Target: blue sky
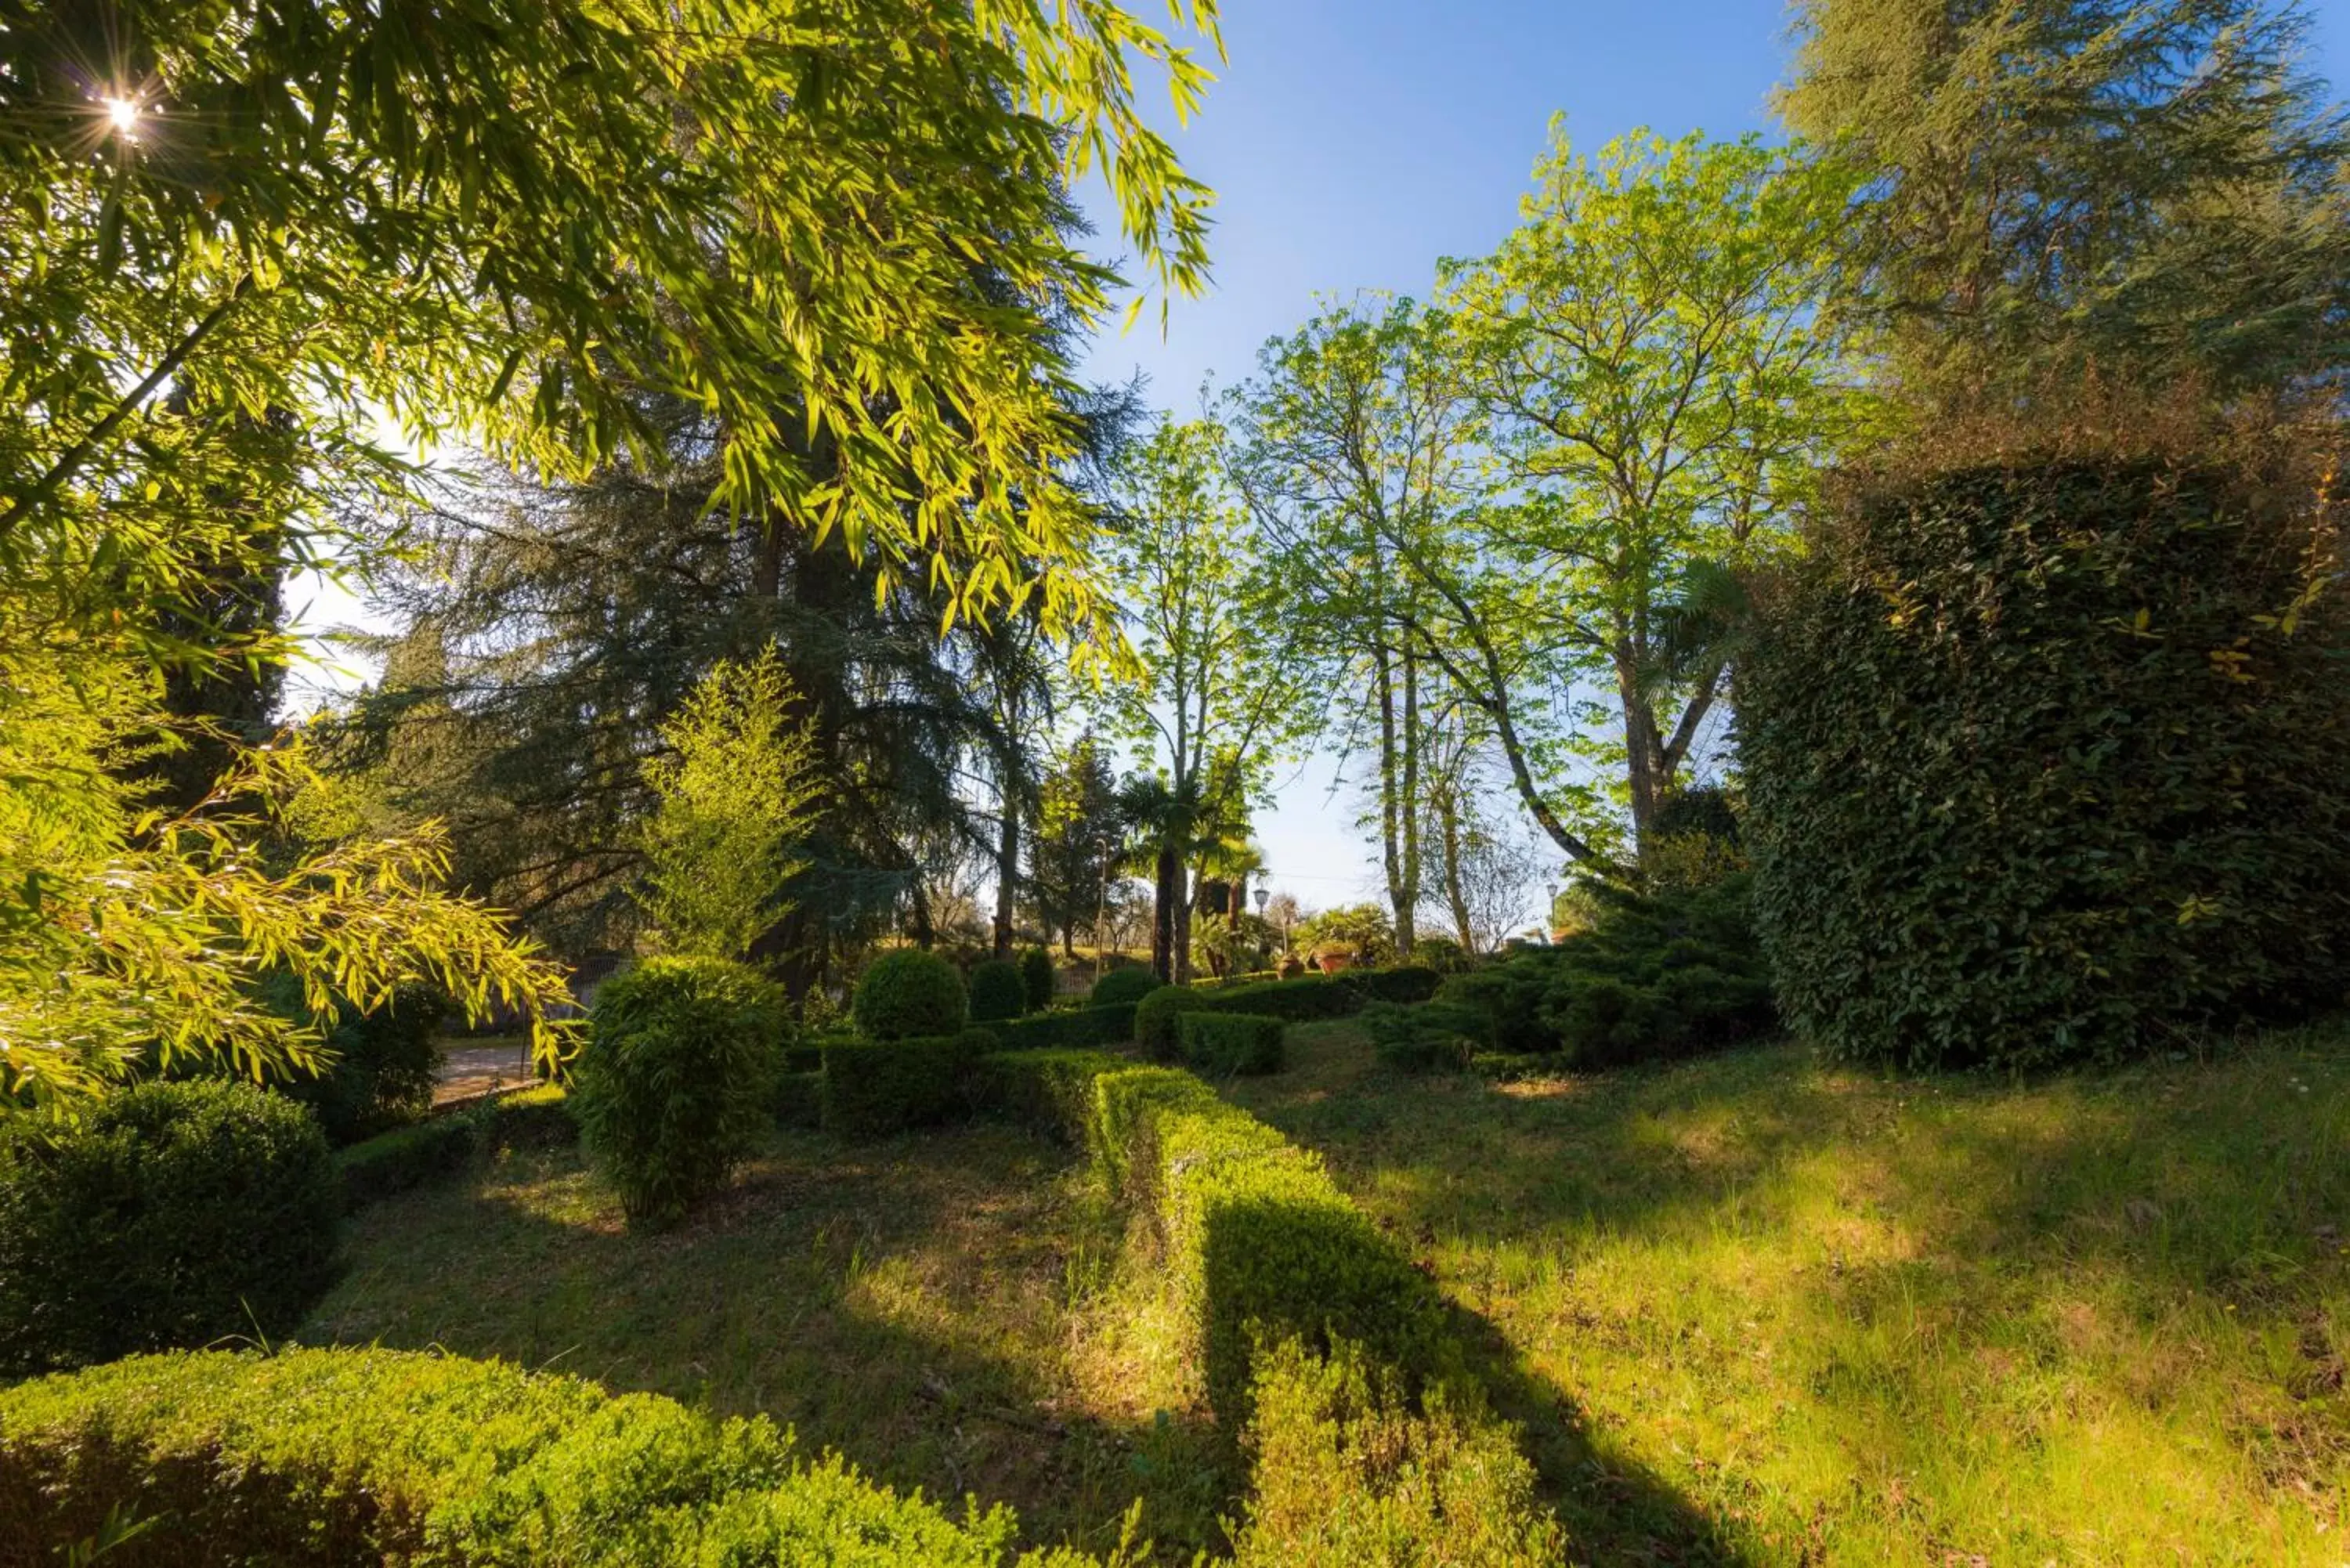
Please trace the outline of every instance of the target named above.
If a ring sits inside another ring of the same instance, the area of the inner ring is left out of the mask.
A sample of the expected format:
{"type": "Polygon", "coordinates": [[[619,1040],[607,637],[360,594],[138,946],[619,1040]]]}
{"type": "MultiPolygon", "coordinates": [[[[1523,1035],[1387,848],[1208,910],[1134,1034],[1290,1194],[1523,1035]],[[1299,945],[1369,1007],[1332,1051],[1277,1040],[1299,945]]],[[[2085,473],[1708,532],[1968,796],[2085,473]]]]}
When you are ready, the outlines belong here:
{"type": "MultiPolygon", "coordinates": [[[[1180,414],[1195,410],[1203,376],[1224,385],[1247,376],[1263,339],[1295,327],[1315,296],[1374,289],[1426,296],[1438,257],[1489,252],[1510,228],[1553,113],[1564,113],[1572,140],[1589,148],[1640,125],[1674,136],[1697,128],[1721,138],[1771,127],[1767,95],[1785,72],[1788,14],[1781,0],[1225,0],[1228,62],[1198,119],[1174,137],[1184,163],[1218,192],[1214,288],[1205,299],[1175,301],[1163,341],[1154,311],[1133,329],[1097,339],[1087,373],[1105,381],[1144,372],[1152,401],[1180,414]]],[[[1355,827],[1352,793],[1331,798],[1331,765],[1321,760],[1286,775],[1277,805],[1256,817],[1274,885],[1322,908],[1371,895],[1376,885],[1368,842],[1355,827]]],[[[2312,67],[2340,87],[2350,78],[2350,0],[2314,6],[2312,67]]]]}

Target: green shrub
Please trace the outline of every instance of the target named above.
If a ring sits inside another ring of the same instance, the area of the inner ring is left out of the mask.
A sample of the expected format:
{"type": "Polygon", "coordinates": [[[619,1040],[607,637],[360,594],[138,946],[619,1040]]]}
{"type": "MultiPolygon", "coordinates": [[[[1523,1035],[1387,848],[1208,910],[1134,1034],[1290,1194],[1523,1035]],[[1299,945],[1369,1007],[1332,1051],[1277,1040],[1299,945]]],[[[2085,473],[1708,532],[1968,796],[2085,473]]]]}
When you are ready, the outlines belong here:
{"type": "Polygon", "coordinates": [[[1130,1061],[1103,1053],[1079,1049],[1020,1049],[986,1055],[972,1064],[973,1101],[983,1109],[1056,1137],[1100,1159],[1104,1158],[1103,1141],[1095,1129],[1095,1081],[1105,1074],[1131,1066],[1130,1061]]]}
{"type": "Polygon", "coordinates": [[[778,1075],[772,1104],[775,1118],[779,1126],[796,1128],[814,1128],[822,1126],[824,1074],[819,1072],[790,1072],[778,1075]]]}
{"type": "Polygon", "coordinates": [[[2023,1067],[2130,1054],[2181,1028],[2338,1005],[2350,983],[2350,688],[2333,519],[2263,470],[2167,460],[2108,459],[1989,464],[1856,492],[1802,568],[1765,596],[1764,634],[1740,672],[1740,715],[1760,925],[1791,1021],[1833,1054],[1912,1064],[2023,1067]]]}
{"type": "Polygon", "coordinates": [[[848,1139],[872,1139],[948,1120],[962,1106],[965,1068],[994,1041],[991,1031],[972,1030],[962,1034],[898,1040],[833,1043],[826,1047],[823,1075],[821,1123],[826,1131],[848,1139]]]}
{"type": "Polygon", "coordinates": [[[1138,965],[1111,969],[1098,978],[1092,988],[1089,998],[1091,1004],[1097,1007],[1139,1002],[1144,996],[1160,988],[1162,984],[1151,970],[1138,965]]]}
{"type": "Polygon", "coordinates": [[[1168,986],[1149,992],[1135,1008],[1135,1039],[1145,1055],[1153,1061],[1170,1062],[1180,1060],[1182,1049],[1180,1027],[1180,1014],[1210,1006],[1206,994],[1184,987],[1168,986]]]}
{"type": "Polygon", "coordinates": [[[1200,1071],[1222,1076],[1239,1075],[1263,1075],[1280,1072],[1284,1063],[1284,1046],[1287,1025],[1279,1018],[1257,1014],[1193,1012],[1179,1015],[1179,1031],[1185,1063],[1200,1071]]]}
{"type": "Polygon", "coordinates": [[[1708,884],[1638,894],[1607,884],[1589,885],[1592,925],[1550,949],[1531,948],[1468,974],[1446,979],[1439,992],[1443,1003],[1473,1010],[1482,1026],[1472,1033],[1477,1046],[1510,1055],[1560,1052],[1558,1065],[1594,1069],[1685,1055],[1751,1039],[1775,1025],[1771,991],[1749,916],[1749,878],[1740,873],[1708,884]]]}
{"type": "Polygon", "coordinates": [[[1025,998],[1025,1011],[1031,1012],[1041,1012],[1052,1005],[1055,995],[1055,971],[1050,954],[1042,947],[1031,947],[1021,953],[1018,963],[1025,998]]]}
{"type": "Polygon", "coordinates": [[[1535,1471],[1516,1447],[1513,1428],[1488,1416],[1480,1401],[1436,1386],[1413,1401],[1390,1369],[1369,1364],[1357,1347],[1342,1344],[1324,1357],[1292,1341],[1267,1348],[1258,1358],[1252,1425],[1245,1439],[1255,1485],[1235,1542],[1235,1568],[1523,1568],[1566,1562],[1563,1533],[1534,1499],[1535,1471]]]}
{"type": "Polygon", "coordinates": [[[1410,1006],[1376,1002],[1367,1004],[1359,1020],[1372,1044],[1375,1056],[1384,1065],[1404,1072],[1457,1071],[1464,1067],[1485,1043],[1491,1023],[1482,1011],[1461,1002],[1430,1002],[1410,1006]]]}
{"type": "MultiPolygon", "coordinates": [[[[276,1355],[207,1354],[136,1359],[0,1391],[0,1565],[64,1562],[68,1544],[95,1538],[125,1506],[151,1525],[106,1552],[108,1568],[177,1568],[192,1563],[563,1563],[574,1568],[638,1568],[655,1563],[836,1563],[853,1568],[998,1568],[1011,1559],[1017,1521],[1000,1507],[954,1523],[923,1501],[891,1496],[833,1459],[809,1461],[764,1417],[719,1422],[655,1395],[607,1396],[590,1383],[435,1355],[375,1350],[294,1350],[276,1355]]],[[[1077,1568],[1088,1560],[1066,1552],[1019,1559],[1028,1568],[1077,1568]]]]}
{"type": "Polygon", "coordinates": [[[941,955],[916,949],[900,949],[881,955],[869,965],[855,989],[851,1012],[858,1032],[867,1039],[879,1041],[951,1035],[962,1029],[969,1017],[965,987],[953,964],[941,955]]]}
{"type": "Polygon", "coordinates": [[[1327,982],[1357,994],[1363,1000],[1409,1004],[1426,1002],[1433,997],[1443,977],[1432,967],[1416,963],[1383,969],[1360,969],[1343,971],[1327,982]]]}
{"type": "MultiPolygon", "coordinates": [[[[450,1005],[446,993],[431,985],[411,984],[399,987],[389,1004],[367,1014],[343,1003],[332,1020],[319,1020],[333,1062],[323,1074],[294,1075],[282,1085],[285,1094],[314,1108],[331,1144],[340,1147],[369,1138],[390,1128],[422,1119],[431,1113],[436,1073],[442,1056],[437,1030],[450,1005]]],[[[298,985],[281,976],[265,988],[270,1004],[289,1017],[304,1017],[298,985]]]]}
{"type": "Polygon", "coordinates": [[[1129,1002],[1035,1014],[998,1026],[995,1031],[1003,1048],[1009,1050],[1074,1048],[1121,1044],[1135,1039],[1137,1004],[1129,1002]]]}
{"type": "Polygon", "coordinates": [[[228,1335],[280,1332],[300,1318],[331,1282],[342,1198],[331,1156],[317,1121],[300,1106],[246,1083],[203,1080],[140,1084],[84,1108],[74,1124],[28,1111],[0,1118],[0,1376],[108,1360],[137,1351],[200,1345],[228,1335]]]}
{"type": "Polygon", "coordinates": [[[1019,968],[1009,961],[989,960],[974,965],[969,974],[968,990],[969,1019],[979,1023],[1019,1018],[1027,1009],[1026,987],[1019,968]]]}
{"type": "Polygon", "coordinates": [[[570,1100],[589,1158],[617,1188],[629,1220],[658,1226],[673,1223],[694,1203],[724,1187],[740,1163],[761,1145],[771,1128],[784,1015],[781,990],[744,965],[712,958],[661,957],[645,961],[603,982],[596,998],[588,1044],[574,1064],[570,1100]]]}

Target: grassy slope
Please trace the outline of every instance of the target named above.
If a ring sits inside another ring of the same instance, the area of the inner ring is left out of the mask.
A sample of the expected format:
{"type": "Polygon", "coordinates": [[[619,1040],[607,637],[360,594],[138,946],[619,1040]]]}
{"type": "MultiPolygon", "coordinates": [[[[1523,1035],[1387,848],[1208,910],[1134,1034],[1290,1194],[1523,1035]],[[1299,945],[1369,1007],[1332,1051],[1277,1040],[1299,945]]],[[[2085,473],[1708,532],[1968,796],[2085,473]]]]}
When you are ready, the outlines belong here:
{"type": "Polygon", "coordinates": [[[633,1236],[573,1152],[516,1157],[475,1179],[421,1191],[366,1210],[351,1227],[348,1273],[297,1336],[305,1342],[432,1347],[588,1375],[614,1389],[658,1391],[725,1414],[766,1412],[816,1448],[836,1448],[880,1480],[951,1501],[967,1494],[1015,1505],[1032,1541],[1108,1547],[1132,1499],[1147,1500],[1144,1526],[1170,1562],[1188,1561],[1192,1546],[1222,1544],[1214,1521],[1235,1485],[1181,1369],[1170,1364],[1144,1303],[1148,1282],[1112,1277],[1119,1236],[1103,1199],[1055,1147],[1015,1130],[979,1127],[849,1149],[814,1134],[783,1135],[727,1196],[668,1236],[633,1236]]]}
{"type": "Polygon", "coordinates": [[[2350,1335],[2350,1034],[2340,1027],[2282,1037],[2227,1059],[2014,1086],[1969,1079],[1892,1080],[1816,1067],[1802,1049],[1783,1046],[1609,1079],[1512,1085],[1399,1079],[1378,1073],[1349,1024],[1297,1031],[1287,1075],[1232,1086],[1234,1097],[1329,1157],[1344,1185],[1416,1248],[1457,1302],[1497,1329],[1496,1364],[1519,1375],[1518,1401],[1579,1554],[1600,1562],[1713,1560],[1758,1563],[2350,1563],[2350,1403],[2341,1386],[2350,1335]]]}

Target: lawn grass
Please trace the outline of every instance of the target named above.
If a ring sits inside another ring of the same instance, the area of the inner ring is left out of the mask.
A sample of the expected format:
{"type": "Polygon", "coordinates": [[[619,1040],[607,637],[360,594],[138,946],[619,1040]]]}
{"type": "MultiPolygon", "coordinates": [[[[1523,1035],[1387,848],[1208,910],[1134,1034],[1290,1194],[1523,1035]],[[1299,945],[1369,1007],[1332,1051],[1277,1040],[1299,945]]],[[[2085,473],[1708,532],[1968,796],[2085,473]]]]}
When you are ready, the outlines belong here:
{"type": "Polygon", "coordinates": [[[1149,1281],[1122,1276],[1122,1218],[1063,1149],[1019,1129],[977,1126],[850,1147],[816,1134],[781,1134],[729,1193],[667,1235],[628,1233],[614,1199],[571,1150],[517,1154],[468,1178],[371,1206],[352,1223],[347,1275],[296,1336],[305,1343],[428,1347],[584,1375],[613,1389],[658,1392],[725,1414],[767,1413],[809,1444],[839,1450],[876,1480],[953,1503],[967,1495],[1015,1506],[1030,1542],[1108,1549],[1135,1499],[1164,1563],[1224,1544],[1217,1516],[1233,1511],[1240,1479],[1206,1419],[1196,1378],[1175,1362],[1149,1281]]]}
{"type": "Polygon", "coordinates": [[[2342,1388],[2350,1324],[2350,1033],[2339,1025],[2281,1036],[2220,1056],[2018,1085],[1976,1078],[1898,1079],[1823,1067],[1794,1044],[1613,1076],[1491,1085],[1473,1078],[1403,1078],[1378,1070],[1357,1028],[1343,1022],[1294,1030],[1288,1074],[1226,1086],[1232,1097],[1328,1158],[1343,1186],[1418,1253],[1456,1303],[1492,1327],[1492,1355],[1581,1561],[1855,1563],[2350,1563],[2350,1405],[2342,1388]]]}

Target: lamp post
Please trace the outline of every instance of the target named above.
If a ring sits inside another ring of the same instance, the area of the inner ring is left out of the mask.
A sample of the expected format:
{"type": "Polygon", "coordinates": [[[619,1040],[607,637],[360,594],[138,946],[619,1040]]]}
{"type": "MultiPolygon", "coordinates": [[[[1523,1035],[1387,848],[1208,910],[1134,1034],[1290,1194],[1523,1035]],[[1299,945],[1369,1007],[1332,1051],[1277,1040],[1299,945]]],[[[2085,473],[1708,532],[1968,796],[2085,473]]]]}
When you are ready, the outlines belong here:
{"type": "MultiPolygon", "coordinates": [[[[1264,913],[1271,897],[1269,886],[1266,880],[1263,879],[1263,874],[1260,873],[1260,880],[1252,896],[1257,911],[1261,927],[1263,922],[1264,913]]],[[[1260,965],[1265,961],[1264,950],[1260,949],[1258,959],[1260,965]]]]}

